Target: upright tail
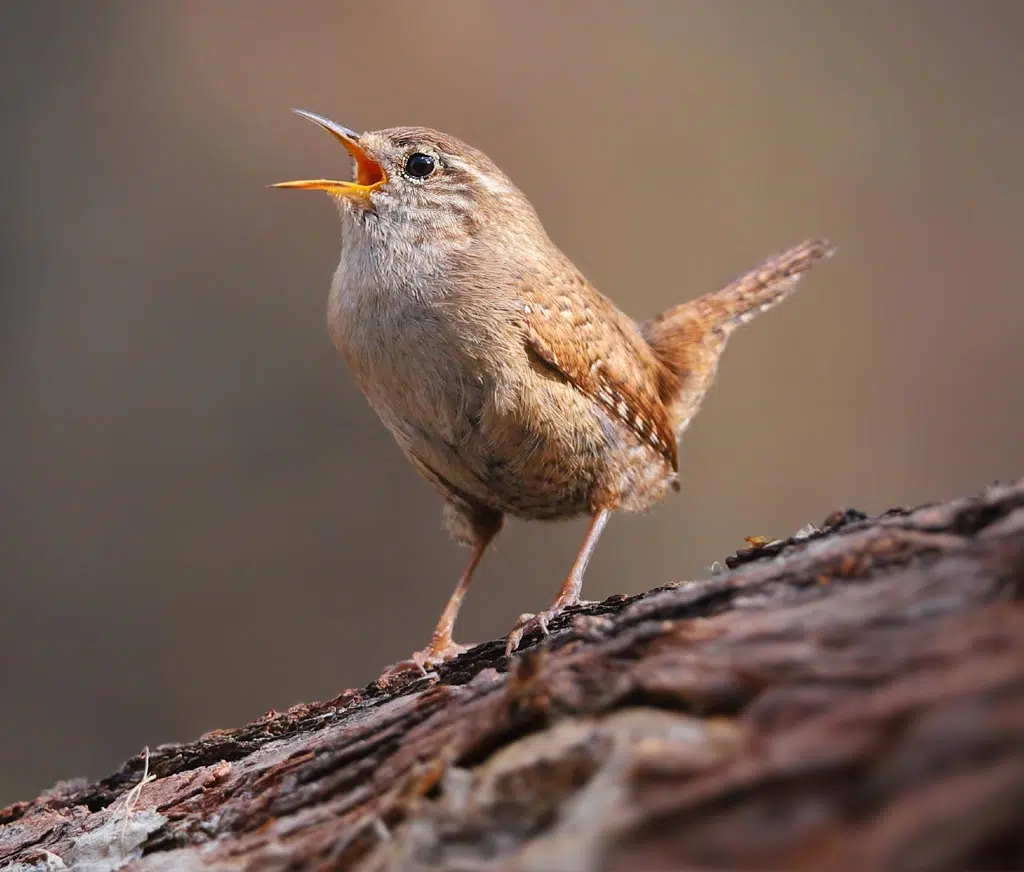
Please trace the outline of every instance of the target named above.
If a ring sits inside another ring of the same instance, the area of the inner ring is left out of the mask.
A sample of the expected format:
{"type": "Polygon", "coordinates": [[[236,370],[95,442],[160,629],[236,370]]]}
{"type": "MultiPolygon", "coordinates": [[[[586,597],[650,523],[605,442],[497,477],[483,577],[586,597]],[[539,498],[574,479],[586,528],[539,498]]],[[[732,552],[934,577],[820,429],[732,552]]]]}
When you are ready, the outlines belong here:
{"type": "Polygon", "coordinates": [[[659,392],[669,412],[677,439],[697,410],[716,373],[718,362],[729,337],[736,328],[776,305],[791,294],[801,276],[814,264],[831,256],[837,250],[825,240],[808,240],[770,259],[719,290],[668,310],[641,326],[644,336],[667,370],[659,392]]]}

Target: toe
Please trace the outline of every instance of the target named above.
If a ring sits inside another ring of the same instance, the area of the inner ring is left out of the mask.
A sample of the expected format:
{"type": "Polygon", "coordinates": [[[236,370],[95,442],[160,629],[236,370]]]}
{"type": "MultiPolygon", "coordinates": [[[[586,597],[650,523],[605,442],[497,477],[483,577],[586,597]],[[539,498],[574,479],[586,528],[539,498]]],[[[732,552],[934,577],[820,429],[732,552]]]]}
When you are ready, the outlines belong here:
{"type": "Polygon", "coordinates": [[[509,656],[519,647],[524,636],[536,629],[544,636],[549,634],[548,623],[563,610],[551,608],[537,614],[525,613],[519,616],[516,626],[507,638],[505,654],[509,656]]]}
{"type": "Polygon", "coordinates": [[[383,672],[378,681],[388,682],[392,679],[401,676],[407,676],[412,673],[422,676],[429,675],[434,668],[453,659],[468,650],[468,646],[463,646],[452,641],[442,647],[430,646],[414,653],[407,659],[391,665],[383,672]]]}
{"type": "Polygon", "coordinates": [[[508,657],[516,650],[517,650],[524,634],[524,629],[519,627],[510,632],[507,637],[505,651],[505,656],[508,657]]]}

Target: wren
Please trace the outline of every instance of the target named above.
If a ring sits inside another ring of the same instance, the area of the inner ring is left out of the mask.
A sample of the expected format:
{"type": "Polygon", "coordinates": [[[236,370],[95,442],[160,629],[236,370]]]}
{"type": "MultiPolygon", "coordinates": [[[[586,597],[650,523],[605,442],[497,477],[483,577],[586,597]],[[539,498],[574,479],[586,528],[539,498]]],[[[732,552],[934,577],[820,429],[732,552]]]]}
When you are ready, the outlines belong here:
{"type": "Polygon", "coordinates": [[[612,510],[643,511],[678,486],[678,441],[700,406],[732,331],[789,296],[802,273],[834,251],[830,243],[811,239],[767,261],[722,289],[673,308],[640,325],[600,294],[550,239],[529,200],[486,155],[447,134],[421,127],[401,127],[359,134],[314,113],[295,110],[334,136],[354,159],[354,181],[316,179],[279,183],[276,187],[324,191],[335,200],[341,216],[341,256],[329,293],[328,320],[331,339],[369,402],[419,473],[443,495],[446,527],[473,551],[427,647],[392,670],[434,667],[465,650],[453,640],[453,626],[473,574],[487,546],[500,531],[505,516],[541,520],[590,516],[584,543],[552,606],[537,615],[523,614],[508,637],[507,654],[517,648],[525,632],[541,629],[566,607],[579,603],[585,569],[612,510]]]}

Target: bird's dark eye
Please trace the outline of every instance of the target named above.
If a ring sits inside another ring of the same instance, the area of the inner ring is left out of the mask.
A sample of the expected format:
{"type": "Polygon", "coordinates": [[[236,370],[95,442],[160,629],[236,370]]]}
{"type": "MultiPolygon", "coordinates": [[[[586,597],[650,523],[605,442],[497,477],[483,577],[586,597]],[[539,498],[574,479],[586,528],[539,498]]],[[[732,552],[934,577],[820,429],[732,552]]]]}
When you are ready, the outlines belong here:
{"type": "Polygon", "coordinates": [[[431,175],[435,169],[435,159],[431,156],[427,154],[417,152],[409,156],[405,165],[405,170],[406,174],[413,178],[422,179],[431,175]]]}

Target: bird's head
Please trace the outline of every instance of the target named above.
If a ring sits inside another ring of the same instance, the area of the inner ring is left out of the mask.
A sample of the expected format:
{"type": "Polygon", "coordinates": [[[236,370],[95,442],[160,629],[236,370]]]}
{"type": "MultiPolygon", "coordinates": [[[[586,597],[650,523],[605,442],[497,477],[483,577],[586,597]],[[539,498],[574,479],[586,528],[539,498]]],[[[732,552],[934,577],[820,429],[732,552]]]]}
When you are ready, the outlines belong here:
{"type": "Polygon", "coordinates": [[[344,147],[355,163],[352,181],[318,178],[277,183],[274,187],[322,191],[335,198],[348,231],[387,245],[464,247],[481,235],[513,238],[541,230],[531,203],[486,155],[450,135],[424,127],[399,127],[360,134],[319,115],[300,109],[295,112],[328,132],[344,147]]]}

